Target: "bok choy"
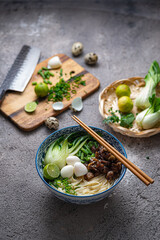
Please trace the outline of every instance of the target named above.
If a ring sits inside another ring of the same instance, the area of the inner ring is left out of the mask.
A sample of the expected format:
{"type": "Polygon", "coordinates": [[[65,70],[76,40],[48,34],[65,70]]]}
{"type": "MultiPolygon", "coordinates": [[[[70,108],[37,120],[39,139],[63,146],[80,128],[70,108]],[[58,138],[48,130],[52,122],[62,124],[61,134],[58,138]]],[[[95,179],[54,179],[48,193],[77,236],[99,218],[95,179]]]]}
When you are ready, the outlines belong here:
{"type": "Polygon", "coordinates": [[[160,122],[160,98],[156,98],[154,93],[153,96],[149,98],[150,107],[139,113],[136,118],[136,122],[141,128],[145,129],[149,129],[153,127],[160,122]]]}
{"type": "Polygon", "coordinates": [[[152,63],[147,75],[146,75],[144,80],[145,80],[146,85],[145,86],[140,93],[136,99],[135,103],[138,108],[141,109],[145,109],[149,107],[150,105],[149,101],[149,97],[151,97],[154,93],[155,95],[155,89],[157,85],[160,81],[160,68],[158,63],[156,62],[158,61],[155,61],[152,63]]]}
{"type": "Polygon", "coordinates": [[[44,163],[45,165],[50,163],[54,163],[57,164],[60,169],[66,165],[66,158],[70,155],[76,155],[78,152],[83,146],[89,138],[89,136],[85,134],[85,135],[79,133],[79,135],[76,133],[72,133],[72,134],[65,136],[63,136],[58,139],[51,144],[48,149],[45,156],[44,163]],[[72,139],[72,143],[71,143],[70,139],[72,139]]]}

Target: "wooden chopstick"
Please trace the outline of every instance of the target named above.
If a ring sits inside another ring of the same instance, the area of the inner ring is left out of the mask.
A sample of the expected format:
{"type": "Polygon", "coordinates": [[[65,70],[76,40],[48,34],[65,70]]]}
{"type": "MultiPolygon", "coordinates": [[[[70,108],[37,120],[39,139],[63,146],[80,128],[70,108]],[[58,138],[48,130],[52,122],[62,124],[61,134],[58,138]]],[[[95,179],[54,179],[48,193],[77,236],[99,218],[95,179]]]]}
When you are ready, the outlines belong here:
{"type": "Polygon", "coordinates": [[[134,168],[145,178],[151,183],[152,183],[155,181],[151,178],[141,170],[135,165],[130,161],[123,155],[112,146],[102,138],[95,132],[84,123],[79,119],[75,116],[73,117],[82,124],[92,132],[96,137],[101,139],[106,145],[107,143],[108,148],[112,149],[113,152],[114,150],[113,154],[114,156],[114,152],[120,156],[122,158],[129,164],[134,168]]]}
{"type": "Polygon", "coordinates": [[[148,186],[149,184],[154,182],[155,181],[146,174],[130,161],[123,155],[118,151],[102,138],[95,132],[78,118],[74,115],[73,117],[72,115],[73,120],[74,120],[80,125],[91,135],[103,146],[109,151],[123,164],[132,172],[142,181],[148,186]]]}

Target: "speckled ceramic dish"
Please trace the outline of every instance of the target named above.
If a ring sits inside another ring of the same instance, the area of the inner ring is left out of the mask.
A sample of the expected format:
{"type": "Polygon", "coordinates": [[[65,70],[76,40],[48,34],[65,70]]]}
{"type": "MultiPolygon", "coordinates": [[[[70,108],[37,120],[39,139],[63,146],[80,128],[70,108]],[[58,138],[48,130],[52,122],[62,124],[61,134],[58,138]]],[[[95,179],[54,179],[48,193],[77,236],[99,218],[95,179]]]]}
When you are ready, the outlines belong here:
{"type": "MultiPolygon", "coordinates": [[[[46,151],[49,146],[53,141],[61,136],[61,135],[68,134],[78,131],[85,131],[79,126],[70,126],[72,127],[67,127],[56,131],[47,137],[41,144],[37,152],[35,162],[37,171],[41,179],[47,188],[58,198],[67,202],[79,204],[88,204],[96,202],[101,200],[109,196],[109,195],[118,185],[124,176],[126,171],[126,167],[122,164],[122,169],[120,177],[116,179],[112,187],[105,191],[97,194],[86,196],[77,196],[64,193],[59,191],[48,184],[43,177],[42,162],[45,156],[46,151]]],[[[99,128],[93,127],[91,127],[94,131],[99,132],[105,140],[109,142],[109,143],[126,157],[127,157],[126,153],[124,148],[118,139],[108,132],[99,128]]]]}

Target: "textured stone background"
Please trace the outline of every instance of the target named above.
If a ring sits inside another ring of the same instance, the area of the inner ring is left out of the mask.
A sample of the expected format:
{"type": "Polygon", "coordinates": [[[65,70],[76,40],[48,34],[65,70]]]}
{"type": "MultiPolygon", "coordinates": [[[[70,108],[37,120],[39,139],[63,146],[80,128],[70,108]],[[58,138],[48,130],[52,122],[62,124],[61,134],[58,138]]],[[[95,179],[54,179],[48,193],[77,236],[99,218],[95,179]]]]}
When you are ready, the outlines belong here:
{"type": "MultiPolygon", "coordinates": [[[[0,115],[0,148],[1,168],[0,175],[1,193],[0,204],[1,208],[0,217],[0,239],[5,240],[15,239],[20,240],[32,239],[41,240],[51,239],[60,240],[97,240],[101,239],[108,240],[160,240],[159,229],[159,188],[158,183],[160,170],[159,166],[160,134],[146,139],[134,139],[115,133],[108,127],[102,124],[102,119],[98,111],[98,95],[103,88],[115,80],[139,75],[144,76],[153,60],[160,61],[160,1],[130,1],[88,1],[75,1],[0,1],[0,82],[2,82],[9,68],[23,44],[38,46],[42,52],[41,61],[57,53],[64,53],[71,56],[70,49],[74,41],[82,41],[85,47],[84,53],[95,51],[99,56],[99,64],[95,67],[85,66],[82,56],[75,59],[100,80],[101,86],[97,92],[84,101],[84,109],[78,116],[88,124],[103,128],[114,134],[122,143],[126,149],[129,158],[156,181],[152,186],[147,187],[128,171],[124,179],[114,193],[108,198],[98,203],[86,206],[80,206],[68,204],[53,197],[43,184],[37,174],[34,161],[36,152],[39,145],[50,133],[44,125],[32,132],[26,133],[21,131],[2,115],[0,115]],[[147,155],[151,159],[146,159],[147,155]]],[[[60,128],[76,124],[70,119],[69,110],[59,116],[60,128]]]]}

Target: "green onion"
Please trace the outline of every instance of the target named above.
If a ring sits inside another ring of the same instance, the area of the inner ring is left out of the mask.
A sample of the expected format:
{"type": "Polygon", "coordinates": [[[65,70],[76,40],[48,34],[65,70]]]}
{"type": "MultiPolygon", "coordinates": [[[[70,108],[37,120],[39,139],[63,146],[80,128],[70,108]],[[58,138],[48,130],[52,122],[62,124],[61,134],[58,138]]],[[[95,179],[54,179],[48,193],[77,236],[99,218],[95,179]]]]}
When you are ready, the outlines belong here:
{"type": "MultiPolygon", "coordinates": [[[[49,92],[48,101],[52,100],[53,102],[62,101],[65,96],[66,100],[70,100],[71,98],[71,93],[74,94],[78,93],[77,92],[75,88],[79,88],[79,85],[85,85],[85,79],[83,82],[82,79],[83,75],[71,77],[70,78],[67,82],[63,79],[63,70],[61,67],[60,72],[60,79],[58,83],[56,83],[56,85],[51,87],[49,90],[49,92]]],[[[53,82],[49,81],[50,76],[54,77],[54,74],[50,72],[48,68],[44,67],[41,67],[43,68],[39,70],[38,73],[43,79],[44,83],[52,85],[52,83],[53,82]]],[[[72,71],[71,70],[70,75],[71,75],[76,72],[72,71]]]]}
{"type": "Polygon", "coordinates": [[[77,91],[73,89],[71,92],[74,94],[78,93],[77,92],[77,91]]]}
{"type": "Polygon", "coordinates": [[[42,70],[50,70],[48,68],[44,67],[42,67],[42,70]]]}
{"type": "Polygon", "coordinates": [[[47,84],[48,84],[48,81],[44,79],[43,82],[47,84]]]}
{"type": "Polygon", "coordinates": [[[81,156],[80,159],[83,160],[84,158],[84,154],[85,153],[81,152],[81,156]]]}
{"type": "Polygon", "coordinates": [[[63,74],[63,69],[61,67],[60,71],[60,75],[62,78],[63,74]]]}
{"type": "Polygon", "coordinates": [[[86,86],[86,82],[85,81],[81,81],[80,83],[81,85],[86,86]]]}
{"type": "Polygon", "coordinates": [[[81,151],[86,154],[90,153],[86,150],[87,149],[82,148],[81,151]]]}
{"type": "Polygon", "coordinates": [[[47,73],[51,76],[54,76],[54,74],[50,72],[47,73]]]}
{"type": "Polygon", "coordinates": [[[52,82],[48,80],[48,84],[52,85],[52,82]]]}
{"type": "Polygon", "coordinates": [[[43,73],[41,72],[43,71],[39,71],[38,73],[44,80],[45,78],[45,77],[43,73]]]}
{"type": "Polygon", "coordinates": [[[85,147],[87,149],[88,153],[92,154],[92,152],[86,144],[85,147]]]}
{"type": "Polygon", "coordinates": [[[37,82],[32,82],[32,85],[37,85],[37,82]]]}

